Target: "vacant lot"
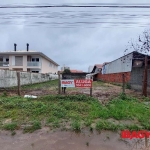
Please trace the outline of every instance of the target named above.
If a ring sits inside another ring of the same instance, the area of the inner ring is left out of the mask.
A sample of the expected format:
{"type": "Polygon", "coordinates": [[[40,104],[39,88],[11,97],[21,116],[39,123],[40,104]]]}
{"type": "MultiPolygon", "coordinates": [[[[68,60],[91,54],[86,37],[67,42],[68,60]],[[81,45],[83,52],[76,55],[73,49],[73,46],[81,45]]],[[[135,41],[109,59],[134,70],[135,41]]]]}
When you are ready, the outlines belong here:
{"type": "MultiPolygon", "coordinates": [[[[125,129],[134,130],[139,130],[143,129],[150,130],[150,107],[149,98],[145,98],[139,95],[141,94],[133,92],[135,91],[127,90],[127,95],[121,94],[121,87],[105,83],[99,82],[93,82],[93,97],[89,97],[89,89],[67,89],[67,94],[58,95],[57,92],[58,88],[57,87],[58,81],[50,81],[50,82],[32,85],[30,86],[22,86],[22,96],[17,96],[15,87],[9,91],[1,92],[0,101],[0,130],[7,130],[11,131],[11,135],[14,135],[19,132],[19,136],[17,140],[22,137],[20,132],[27,133],[31,133],[38,129],[42,129],[46,128],[46,133],[51,132],[58,131],[64,134],[69,138],[70,133],[63,133],[66,131],[87,132],[94,133],[93,138],[97,136],[95,132],[99,133],[106,130],[118,132],[125,129]],[[38,95],[38,99],[23,98],[23,94],[29,94],[38,95]]],[[[88,147],[89,144],[87,139],[86,145],[85,142],[86,138],[82,141],[84,142],[84,146],[88,147]]],[[[31,150],[34,146],[34,143],[31,143],[30,148],[31,150]]],[[[4,136],[5,132],[2,132],[3,137],[4,136]]],[[[109,139],[106,133],[105,137],[109,139]]],[[[73,137],[77,140],[77,136],[73,137]]],[[[33,137],[33,141],[37,139],[33,137]]],[[[0,143],[4,142],[0,139],[0,143]]],[[[117,142],[118,138],[114,141],[117,142]]],[[[51,136],[55,136],[52,133],[51,136]]],[[[50,139],[53,137],[49,137],[50,139]]]]}

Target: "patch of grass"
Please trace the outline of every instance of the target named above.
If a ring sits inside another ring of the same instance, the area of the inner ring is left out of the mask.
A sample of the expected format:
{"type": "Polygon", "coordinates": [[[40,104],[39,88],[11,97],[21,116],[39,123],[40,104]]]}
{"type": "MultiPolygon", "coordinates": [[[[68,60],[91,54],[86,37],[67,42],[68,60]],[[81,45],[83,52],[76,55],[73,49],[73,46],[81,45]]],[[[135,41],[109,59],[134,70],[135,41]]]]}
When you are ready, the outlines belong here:
{"type": "Polygon", "coordinates": [[[110,122],[102,120],[103,121],[98,121],[96,124],[96,130],[100,131],[103,130],[110,130],[114,131],[118,130],[118,125],[116,125],[110,122]]]}
{"type": "Polygon", "coordinates": [[[10,124],[6,124],[2,127],[6,130],[8,130],[13,131],[17,129],[18,128],[17,123],[8,123],[10,124]]]}
{"type": "Polygon", "coordinates": [[[150,97],[145,97],[143,96],[144,101],[149,102],[150,102],[150,97]]]}
{"type": "Polygon", "coordinates": [[[76,120],[72,122],[71,125],[72,130],[77,132],[81,131],[81,125],[80,121],[76,120]]]}
{"type": "Polygon", "coordinates": [[[58,120],[56,120],[52,123],[52,127],[55,128],[59,128],[60,126],[60,124],[58,120]]]}
{"type": "Polygon", "coordinates": [[[56,88],[58,85],[58,80],[52,80],[45,82],[41,83],[37,83],[30,85],[25,85],[21,87],[23,91],[24,90],[26,90],[33,89],[31,90],[45,89],[52,88],[52,87],[56,88]]]}
{"type": "Polygon", "coordinates": [[[4,97],[8,96],[8,93],[5,91],[4,91],[1,96],[4,97]]]}
{"type": "Polygon", "coordinates": [[[90,118],[86,118],[84,123],[86,126],[90,126],[92,124],[92,120],[90,118]]]}
{"type": "Polygon", "coordinates": [[[96,98],[83,95],[49,95],[37,98],[38,99],[32,99],[23,98],[18,96],[12,97],[0,97],[0,120],[2,120],[0,123],[0,129],[12,130],[12,131],[19,127],[11,125],[4,127],[2,123],[3,120],[10,119],[14,122],[16,122],[16,125],[21,125],[19,126],[26,124],[31,126],[25,126],[24,132],[33,132],[36,130],[41,128],[41,122],[46,121],[46,125],[50,126],[53,128],[58,128],[62,126],[62,123],[65,119],[65,125],[71,124],[71,128],[74,130],[81,130],[81,122],[86,126],[90,127],[91,130],[95,129],[90,126],[97,121],[95,120],[102,120],[96,123],[96,130],[112,130],[114,131],[118,129],[137,129],[137,131],[140,125],[143,129],[150,129],[150,122],[149,118],[150,110],[150,104],[145,104],[137,99],[127,95],[120,94],[119,96],[113,99],[104,106],[100,104],[96,98]],[[110,118],[116,120],[131,120],[131,126],[126,126],[126,124],[120,125],[119,126],[115,124],[111,123],[106,120],[110,118]],[[137,124],[137,120],[139,126],[133,126],[137,124]],[[34,123],[33,120],[37,120],[34,123]],[[133,122],[136,120],[136,123],[133,122]]]}
{"type": "Polygon", "coordinates": [[[41,129],[41,123],[38,121],[34,121],[31,126],[28,126],[24,128],[24,133],[29,133],[27,132],[31,133],[39,129],[41,129]]]}
{"type": "Polygon", "coordinates": [[[105,87],[106,85],[104,84],[106,83],[100,80],[97,81],[93,81],[93,87],[97,87],[101,86],[105,87]]]}

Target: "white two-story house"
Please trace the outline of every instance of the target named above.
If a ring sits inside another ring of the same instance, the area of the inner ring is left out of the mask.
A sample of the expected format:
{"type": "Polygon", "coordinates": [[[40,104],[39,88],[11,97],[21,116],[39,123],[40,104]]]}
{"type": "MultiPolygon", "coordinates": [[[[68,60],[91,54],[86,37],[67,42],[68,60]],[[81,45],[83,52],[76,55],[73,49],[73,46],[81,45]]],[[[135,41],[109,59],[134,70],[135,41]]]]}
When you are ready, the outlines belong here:
{"type": "Polygon", "coordinates": [[[47,56],[41,52],[32,51],[30,50],[29,52],[28,47],[26,51],[16,51],[16,46],[14,50],[15,51],[1,52],[0,53],[0,69],[6,69],[10,70],[23,71],[39,73],[52,73],[57,74],[59,65],[47,56]]]}

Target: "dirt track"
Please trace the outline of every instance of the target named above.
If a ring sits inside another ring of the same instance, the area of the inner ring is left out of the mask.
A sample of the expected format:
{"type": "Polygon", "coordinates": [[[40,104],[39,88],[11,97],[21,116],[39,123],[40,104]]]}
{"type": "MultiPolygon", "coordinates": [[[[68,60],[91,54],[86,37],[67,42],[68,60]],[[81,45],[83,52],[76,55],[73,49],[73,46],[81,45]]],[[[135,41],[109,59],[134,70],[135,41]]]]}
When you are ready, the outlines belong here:
{"type": "Polygon", "coordinates": [[[79,134],[70,132],[62,131],[53,132],[55,131],[49,131],[49,128],[44,128],[31,134],[21,134],[23,133],[19,130],[15,136],[11,136],[10,132],[2,131],[0,133],[0,150],[132,150],[139,149],[143,147],[143,143],[140,143],[136,145],[137,147],[138,148],[134,147],[135,143],[135,140],[128,140],[124,141],[120,138],[120,134],[106,131],[108,132],[96,133],[98,132],[92,133],[88,132],[84,131],[84,132],[79,134]]]}

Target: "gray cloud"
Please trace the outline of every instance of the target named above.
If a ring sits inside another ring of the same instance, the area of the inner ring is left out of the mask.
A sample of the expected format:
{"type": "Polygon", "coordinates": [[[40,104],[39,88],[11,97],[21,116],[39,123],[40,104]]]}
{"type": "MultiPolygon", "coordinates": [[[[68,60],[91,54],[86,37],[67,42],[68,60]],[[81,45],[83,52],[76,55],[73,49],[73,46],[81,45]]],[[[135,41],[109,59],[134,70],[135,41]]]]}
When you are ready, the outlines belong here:
{"type": "MultiPolygon", "coordinates": [[[[114,25],[116,26],[112,27],[109,23],[99,24],[94,24],[94,28],[88,28],[89,25],[84,26],[84,25],[77,26],[76,28],[54,28],[43,25],[39,26],[26,26],[34,21],[38,20],[39,22],[40,18],[29,18],[23,14],[30,13],[37,13],[43,11],[43,15],[50,11],[50,12],[60,13],[64,13],[64,9],[59,9],[27,9],[26,10],[20,9],[10,10],[6,9],[4,10],[0,10],[0,13],[5,13],[5,17],[10,17],[6,21],[11,21],[10,23],[6,23],[1,25],[0,32],[0,39],[1,51],[9,50],[13,50],[13,42],[18,44],[17,50],[25,50],[27,41],[30,45],[30,49],[34,50],[41,51],[62,66],[64,64],[69,66],[73,69],[78,69],[82,70],[87,71],[89,65],[92,65],[109,61],[111,61],[123,55],[123,52],[126,47],[128,41],[132,38],[136,38],[146,27],[138,27],[136,24],[130,28],[125,28],[125,25],[121,26],[114,25]],[[20,14],[20,19],[18,14],[18,13],[20,14]],[[12,16],[13,12],[15,15],[12,16]]],[[[58,1],[42,0],[32,0],[34,1],[27,0],[25,4],[57,3],[55,4],[64,3],[83,3],[94,2],[90,0],[79,0],[81,1],[73,0],[58,1]]],[[[96,14],[100,9],[80,9],[72,8],[71,11],[76,11],[72,13],[77,15],[81,14],[77,11],[85,11],[90,10],[92,14],[96,14]]],[[[76,16],[73,20],[73,18],[65,19],[65,23],[67,21],[71,23],[78,22],[84,19],[76,16]]],[[[150,23],[146,17],[140,18],[133,18],[132,21],[138,21],[143,22],[147,24],[150,23]]],[[[50,22],[55,22],[64,21],[64,19],[59,18],[57,14],[57,18],[49,18],[50,22]]],[[[20,0],[12,0],[11,4],[21,4],[20,0]]],[[[104,20],[108,22],[112,22],[114,18],[110,17],[104,20]]],[[[139,1],[131,0],[125,2],[137,3],[141,1],[139,1]]],[[[127,10],[123,13],[131,13],[133,10],[127,10]]],[[[1,15],[0,22],[4,22],[4,19],[1,15]]],[[[1,4],[5,5],[9,4],[8,2],[2,2],[1,4]]],[[[105,12],[111,10],[107,8],[108,9],[101,9],[105,12]]],[[[41,18],[42,21],[46,21],[49,19],[41,18]]],[[[94,3],[99,3],[99,0],[95,0],[94,3]]],[[[121,2],[113,0],[115,1],[110,0],[109,2],[121,2]]],[[[90,17],[85,20],[90,22],[90,17]]],[[[139,13],[143,13],[140,8],[139,13]]],[[[106,1],[102,1],[100,2],[106,3],[106,1]]],[[[141,3],[145,3],[148,1],[144,1],[141,3]]],[[[68,13],[64,14],[68,16],[68,13]]],[[[117,9],[119,11],[123,11],[118,9],[117,9]]],[[[54,27],[57,25],[55,23],[54,27]]]]}

